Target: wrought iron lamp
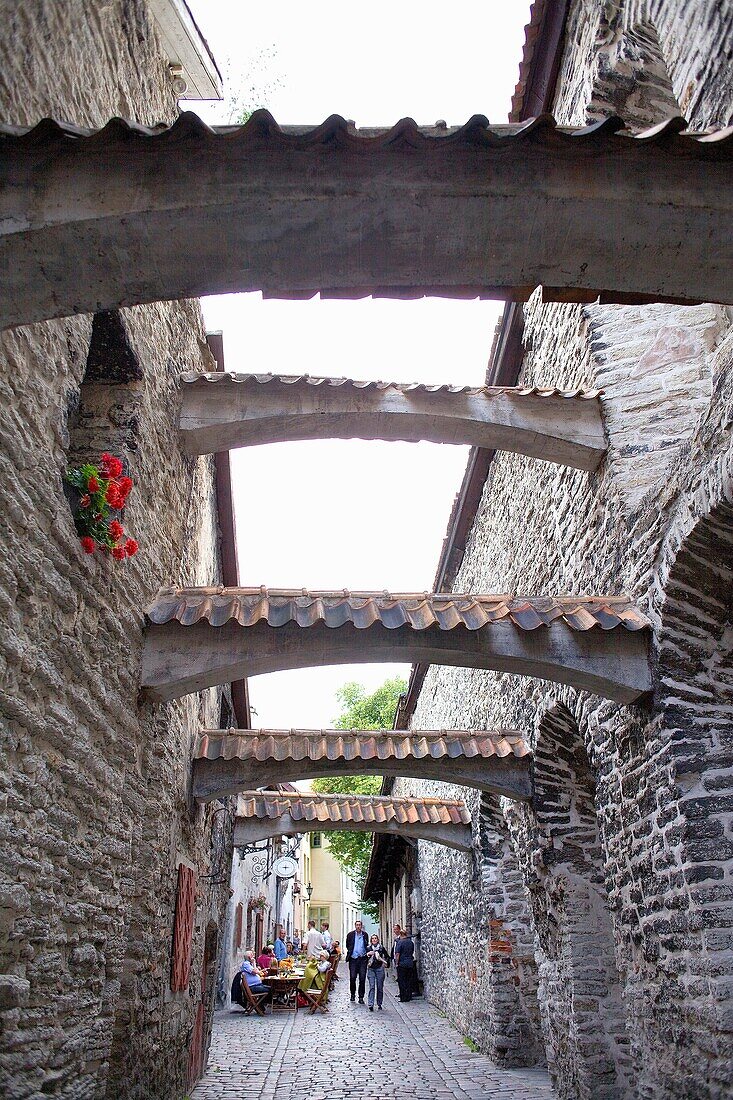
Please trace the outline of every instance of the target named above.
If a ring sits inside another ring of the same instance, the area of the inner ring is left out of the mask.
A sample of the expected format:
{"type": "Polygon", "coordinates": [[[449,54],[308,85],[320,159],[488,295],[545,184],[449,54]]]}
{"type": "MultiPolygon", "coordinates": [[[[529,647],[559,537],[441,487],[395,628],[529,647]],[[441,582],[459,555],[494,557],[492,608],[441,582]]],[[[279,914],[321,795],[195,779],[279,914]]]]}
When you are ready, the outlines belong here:
{"type": "Polygon", "coordinates": [[[311,883],[309,882],[306,886],[305,891],[306,889],[306,894],[309,901],[310,899],[313,891],[313,887],[311,883]]]}

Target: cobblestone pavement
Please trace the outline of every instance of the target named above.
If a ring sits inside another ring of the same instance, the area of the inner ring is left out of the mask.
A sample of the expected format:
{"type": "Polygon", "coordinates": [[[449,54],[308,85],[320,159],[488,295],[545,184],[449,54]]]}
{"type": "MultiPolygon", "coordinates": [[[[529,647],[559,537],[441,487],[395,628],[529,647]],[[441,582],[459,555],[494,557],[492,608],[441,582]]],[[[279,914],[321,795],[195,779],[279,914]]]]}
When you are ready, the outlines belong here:
{"type": "Polygon", "coordinates": [[[329,1013],[310,1016],[306,1011],[253,1018],[237,1008],[216,1013],[208,1070],[191,1095],[193,1100],[230,1100],[235,1097],[265,1100],[390,1100],[403,1097],[418,1100],[549,1100],[555,1096],[546,1072],[538,1069],[500,1070],[487,1057],[470,1051],[446,1018],[420,998],[404,1006],[396,999],[396,986],[389,978],[385,985],[384,1011],[370,1013],[367,1007],[349,1003],[347,981],[342,980],[331,995],[329,1013]]]}

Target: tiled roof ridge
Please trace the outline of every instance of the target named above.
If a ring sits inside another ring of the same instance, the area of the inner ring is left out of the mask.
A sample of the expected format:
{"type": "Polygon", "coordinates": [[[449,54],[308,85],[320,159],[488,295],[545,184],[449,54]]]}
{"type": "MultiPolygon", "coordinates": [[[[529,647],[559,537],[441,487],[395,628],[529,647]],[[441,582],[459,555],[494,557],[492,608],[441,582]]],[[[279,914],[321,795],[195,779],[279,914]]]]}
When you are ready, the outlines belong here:
{"type": "Polygon", "coordinates": [[[377,734],[384,734],[392,738],[412,738],[454,736],[461,736],[506,739],[514,738],[523,739],[519,730],[446,729],[421,730],[417,729],[401,730],[394,730],[390,727],[367,729],[354,728],[341,730],[332,728],[308,729],[295,727],[276,729],[263,728],[241,729],[230,727],[225,729],[213,728],[201,730],[200,736],[213,736],[272,737],[280,736],[329,737],[341,737],[350,736],[373,737],[377,734]]]}
{"type": "Polygon", "coordinates": [[[162,589],[146,611],[149,621],[158,625],[176,620],[183,626],[191,626],[203,620],[216,628],[234,620],[242,627],[252,627],[265,620],[270,627],[280,627],[291,621],[304,628],[321,622],[331,629],[350,623],[359,630],[378,623],[390,630],[405,626],[417,630],[425,630],[435,626],[444,631],[460,626],[475,631],[504,618],[522,630],[533,630],[561,618],[571,629],[585,631],[596,627],[607,630],[621,626],[632,631],[649,627],[650,623],[628,596],[516,596],[505,594],[408,593],[331,591],[310,591],[305,589],[232,588],[208,587],[162,589]]]}
{"type": "Polygon", "coordinates": [[[607,595],[603,594],[577,595],[572,593],[537,596],[509,593],[431,592],[426,590],[392,592],[388,590],[373,590],[286,588],[263,586],[233,586],[213,585],[211,586],[167,587],[159,590],[158,596],[173,594],[257,596],[292,599],[303,598],[341,600],[358,599],[382,599],[390,601],[412,600],[492,602],[501,601],[505,602],[572,601],[582,603],[602,602],[612,604],[634,604],[633,599],[627,595],[607,595]]]}
{"type": "Polygon", "coordinates": [[[251,145],[277,142],[284,147],[298,149],[320,146],[342,146],[356,152],[380,151],[391,146],[432,146],[461,143],[501,147],[509,143],[536,139],[591,144],[620,137],[634,144],[661,143],[672,150],[685,151],[725,147],[727,151],[733,150],[733,126],[713,132],[688,132],[688,122],[680,117],[671,118],[656,126],[637,134],[626,131],[624,120],[614,116],[581,128],[559,126],[551,114],[541,114],[520,123],[492,125],[484,115],[473,115],[463,126],[449,127],[442,124],[420,127],[412,118],[403,118],[391,127],[366,127],[358,129],[341,116],[333,115],[317,126],[280,126],[267,110],[258,110],[241,126],[210,127],[194,112],[182,112],[171,125],[144,126],[121,118],[111,118],[103,128],[91,129],[46,117],[30,128],[0,123],[0,141],[39,145],[54,144],[58,142],[101,145],[139,140],[177,143],[184,140],[239,142],[251,145]]]}
{"type": "Polygon", "coordinates": [[[297,793],[251,790],[239,792],[237,800],[237,817],[241,819],[277,819],[288,813],[293,820],[323,823],[324,827],[348,823],[355,828],[361,823],[393,823],[407,825],[470,825],[471,817],[464,799],[417,798],[370,795],[318,794],[314,792],[301,792],[297,793]]]}
{"type": "Polygon", "coordinates": [[[436,760],[524,758],[530,754],[530,748],[520,732],[513,730],[458,730],[454,731],[390,730],[271,730],[201,729],[194,745],[193,758],[199,760],[245,760],[258,762],[293,760],[314,763],[321,761],[386,761],[391,759],[436,760]]]}
{"type": "Polygon", "coordinates": [[[419,804],[443,806],[465,806],[465,800],[460,798],[442,798],[435,796],[388,796],[351,793],[323,793],[308,791],[299,791],[295,792],[262,790],[240,791],[237,797],[277,801],[325,802],[330,804],[345,803],[378,804],[399,804],[410,805],[419,804]]]}
{"type": "Polygon", "coordinates": [[[507,386],[463,385],[415,383],[375,380],[358,380],[345,377],[325,376],[316,376],[305,373],[294,375],[246,372],[201,372],[189,371],[181,375],[181,381],[186,385],[209,385],[257,383],[264,386],[272,382],[295,386],[300,385],[338,387],[348,386],[361,390],[376,389],[383,390],[392,389],[402,392],[414,392],[464,394],[473,396],[484,395],[489,397],[507,394],[521,396],[558,397],[566,399],[596,399],[603,394],[603,389],[579,389],[565,390],[555,387],[544,387],[537,385],[511,387],[507,386]]]}

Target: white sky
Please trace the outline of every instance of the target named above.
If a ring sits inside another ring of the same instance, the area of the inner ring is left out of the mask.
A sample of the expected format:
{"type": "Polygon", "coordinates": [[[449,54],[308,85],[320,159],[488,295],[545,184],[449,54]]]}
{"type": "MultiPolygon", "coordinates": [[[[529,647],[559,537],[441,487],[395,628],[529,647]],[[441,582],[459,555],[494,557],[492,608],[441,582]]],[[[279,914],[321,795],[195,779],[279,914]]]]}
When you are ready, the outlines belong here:
{"type": "MultiPolygon", "coordinates": [[[[280,123],[317,123],[338,112],[360,125],[390,125],[409,114],[421,125],[443,119],[451,126],[479,113],[498,123],[506,120],[518,70],[530,0],[475,0],[450,4],[374,1],[366,8],[328,2],[305,4],[275,0],[259,7],[230,0],[187,0],[227,80],[225,104],[184,103],[211,123],[228,122],[232,96],[248,104],[264,103],[280,123]],[[267,94],[250,96],[251,85],[267,94]]],[[[465,469],[467,449],[436,445],[349,441],[323,441],[242,449],[231,454],[242,583],[246,585],[422,591],[431,588],[451,505],[465,469]]],[[[229,370],[336,375],[364,379],[478,384],[483,381],[500,304],[430,299],[408,302],[384,300],[291,302],[261,299],[259,295],[227,295],[203,300],[207,328],[223,331],[226,365],[229,370]]],[[[328,727],[340,710],[334,693],[346,680],[357,679],[371,690],[396,673],[407,676],[410,666],[365,664],[297,670],[250,679],[255,727],[328,727]]]]}

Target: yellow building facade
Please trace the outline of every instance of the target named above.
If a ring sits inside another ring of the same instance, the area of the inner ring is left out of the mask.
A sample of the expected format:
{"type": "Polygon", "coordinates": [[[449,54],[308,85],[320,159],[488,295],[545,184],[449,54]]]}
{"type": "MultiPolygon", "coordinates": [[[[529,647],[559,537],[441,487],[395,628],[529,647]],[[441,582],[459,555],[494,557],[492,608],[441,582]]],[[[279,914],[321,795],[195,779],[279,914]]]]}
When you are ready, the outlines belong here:
{"type": "Polygon", "coordinates": [[[323,920],[328,921],[331,934],[334,940],[338,940],[344,949],[346,935],[354,926],[355,921],[362,918],[359,889],[344,871],[329,850],[328,833],[310,833],[302,837],[300,846],[298,884],[299,892],[296,896],[295,911],[295,926],[302,936],[309,919],[315,920],[318,928],[323,920]]]}

